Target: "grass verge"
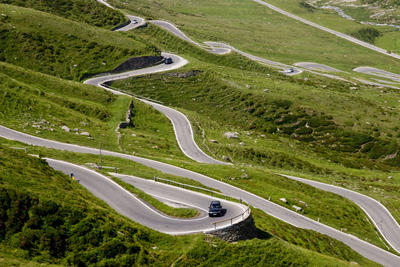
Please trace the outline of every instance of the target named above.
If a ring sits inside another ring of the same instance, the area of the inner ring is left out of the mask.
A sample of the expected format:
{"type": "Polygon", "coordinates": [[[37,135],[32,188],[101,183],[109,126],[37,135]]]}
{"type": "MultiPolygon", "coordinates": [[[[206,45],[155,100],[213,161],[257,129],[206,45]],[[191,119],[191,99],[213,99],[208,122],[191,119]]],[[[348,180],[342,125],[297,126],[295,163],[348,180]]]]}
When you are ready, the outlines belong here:
{"type": "Polygon", "coordinates": [[[137,188],[136,188],[128,183],[125,182],[120,179],[113,177],[111,178],[121,186],[126,189],[137,197],[149,204],[156,209],[161,212],[169,216],[183,218],[190,218],[195,217],[199,215],[198,211],[192,208],[174,208],[156,199],[137,188]]]}

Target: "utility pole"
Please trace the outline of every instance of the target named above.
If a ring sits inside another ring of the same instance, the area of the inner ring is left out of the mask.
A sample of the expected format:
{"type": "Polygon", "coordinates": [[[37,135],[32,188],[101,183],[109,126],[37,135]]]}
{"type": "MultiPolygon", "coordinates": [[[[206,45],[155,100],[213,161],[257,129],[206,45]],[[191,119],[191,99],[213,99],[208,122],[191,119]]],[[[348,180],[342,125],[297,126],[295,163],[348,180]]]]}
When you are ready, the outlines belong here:
{"type": "Polygon", "coordinates": [[[101,141],[99,144],[99,152],[100,162],[99,169],[102,169],[102,161],[101,146],[101,141]]]}

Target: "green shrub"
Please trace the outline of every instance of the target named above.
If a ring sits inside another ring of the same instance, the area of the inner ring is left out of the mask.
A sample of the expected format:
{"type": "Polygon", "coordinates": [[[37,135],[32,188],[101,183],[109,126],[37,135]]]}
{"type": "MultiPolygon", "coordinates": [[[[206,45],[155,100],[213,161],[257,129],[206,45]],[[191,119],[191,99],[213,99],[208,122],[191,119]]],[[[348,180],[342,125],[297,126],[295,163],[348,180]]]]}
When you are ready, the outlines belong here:
{"type": "Polygon", "coordinates": [[[374,28],[363,28],[359,30],[350,34],[352,36],[358,39],[369,43],[374,44],[376,38],[380,37],[383,34],[374,28]]]}

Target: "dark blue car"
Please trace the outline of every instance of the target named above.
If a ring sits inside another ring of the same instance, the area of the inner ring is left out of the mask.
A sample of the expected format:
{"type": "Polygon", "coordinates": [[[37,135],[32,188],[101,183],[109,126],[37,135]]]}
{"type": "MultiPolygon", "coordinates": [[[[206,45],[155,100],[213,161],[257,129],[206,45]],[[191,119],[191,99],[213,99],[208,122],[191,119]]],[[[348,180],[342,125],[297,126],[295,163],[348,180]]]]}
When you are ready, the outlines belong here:
{"type": "Polygon", "coordinates": [[[212,201],[209,207],[209,215],[210,217],[215,216],[222,216],[222,207],[220,201],[212,201]]]}

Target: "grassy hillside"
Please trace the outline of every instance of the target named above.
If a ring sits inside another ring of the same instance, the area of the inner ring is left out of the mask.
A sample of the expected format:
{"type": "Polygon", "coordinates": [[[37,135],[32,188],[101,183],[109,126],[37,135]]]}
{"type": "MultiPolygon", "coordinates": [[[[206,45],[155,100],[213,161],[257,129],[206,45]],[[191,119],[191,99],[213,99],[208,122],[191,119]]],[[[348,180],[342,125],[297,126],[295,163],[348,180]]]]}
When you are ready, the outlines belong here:
{"type": "MultiPolygon", "coordinates": [[[[379,246],[384,247],[373,227],[359,208],[344,199],[277,176],[276,171],[293,171],[312,176],[336,179],[340,177],[356,186],[363,168],[373,176],[381,177],[383,168],[394,170],[398,159],[398,137],[392,107],[396,108],[398,97],[395,92],[382,90],[380,94],[372,88],[360,87],[353,91],[345,84],[305,75],[295,78],[285,76],[235,54],[224,56],[212,55],[179,40],[153,26],[129,33],[115,33],[108,31],[121,15],[94,3],[77,1],[54,1],[45,5],[43,1],[18,1],[13,3],[33,9],[1,4],[0,29],[0,124],[45,138],[106,149],[153,158],[202,172],[278,202],[280,197],[287,197],[290,204],[307,203],[303,214],[338,228],[347,227],[344,231],[357,235],[379,246]],[[113,84],[128,90],[162,100],[167,104],[181,108],[193,122],[197,141],[207,153],[221,158],[226,156],[235,162],[236,166],[223,167],[198,164],[186,158],[177,146],[171,124],[164,116],[134,99],[134,127],[115,132],[117,125],[124,120],[131,98],[117,97],[101,89],[66,80],[81,80],[88,75],[112,69],[124,60],[136,56],[159,54],[159,50],[177,52],[190,60],[190,64],[179,72],[201,70],[195,76],[185,79],[170,74],[149,76],[113,84]],[[223,133],[229,130],[240,131],[240,140],[225,140],[223,133]],[[352,104],[358,107],[356,114],[348,114],[352,104]],[[332,99],[349,102],[344,108],[332,99]]],[[[109,266],[118,264],[168,266],[172,264],[184,266],[213,265],[232,265],[345,266],[353,260],[364,266],[374,265],[343,244],[320,234],[291,227],[258,211],[253,215],[261,232],[257,239],[231,244],[203,235],[175,237],[159,234],[122,217],[65,176],[51,169],[42,161],[0,145],[0,197],[4,204],[0,214],[1,257],[11,262],[35,261],[71,265],[109,266]]],[[[148,177],[155,175],[171,178],[132,162],[106,157],[103,163],[120,168],[123,172],[148,177]]],[[[99,160],[96,155],[81,155],[30,147],[28,152],[65,159],[82,164],[99,160]]],[[[366,52],[346,45],[337,51],[352,54],[351,64],[367,62],[366,52]]],[[[390,183],[378,183],[394,197],[398,191],[397,175],[390,183]]],[[[210,31],[203,26],[197,34],[188,22],[188,33],[208,41],[210,31]]],[[[281,61],[300,59],[295,54],[305,48],[300,46],[290,59],[283,49],[274,56],[281,61]]],[[[179,15],[166,8],[156,10],[152,2],[149,10],[141,9],[141,14],[164,13],[179,15]]],[[[235,30],[241,22],[235,22],[221,39],[230,40],[237,37],[235,30]]],[[[244,12],[248,12],[253,5],[241,3],[244,12]]],[[[231,19],[236,13],[231,10],[223,20],[231,19]]],[[[247,38],[242,45],[266,40],[252,40],[247,38]]],[[[370,54],[372,60],[380,61],[379,56],[370,54]]],[[[264,28],[257,32],[256,38],[262,35],[264,28]]],[[[204,10],[202,21],[210,10],[204,10]]],[[[393,63],[385,58],[382,64],[393,63]]],[[[333,42],[332,49],[337,49],[337,43],[333,42]]],[[[245,20],[255,23],[250,16],[245,20]]],[[[214,18],[212,24],[222,20],[214,18]]],[[[327,41],[319,39],[321,46],[327,41]]],[[[172,177],[180,182],[184,178],[172,177]]],[[[128,1],[126,8],[133,8],[128,1]]],[[[397,200],[388,200],[393,205],[397,200]]]]}
{"type": "MultiPolygon", "coordinates": [[[[244,164],[249,179],[242,178],[242,172],[222,171],[217,168],[195,167],[191,164],[186,166],[215,177],[225,177],[226,181],[232,182],[231,178],[236,179],[233,183],[252,191],[259,187],[263,197],[274,196],[277,201],[290,186],[285,184],[275,191],[276,177],[271,178],[271,185],[267,173],[289,171],[293,174],[302,175],[337,184],[365,193],[383,201],[399,220],[400,214],[397,208],[398,196],[394,188],[399,186],[397,166],[399,137],[397,131],[395,117],[396,111],[389,106],[398,107],[399,96],[396,91],[385,90],[377,91],[376,88],[363,86],[350,89],[349,84],[307,76],[300,78],[292,78],[243,65],[228,63],[234,56],[219,57],[219,62],[213,64],[211,57],[215,57],[199,51],[177,39],[152,27],[138,31],[140,35],[155,39],[161,43],[166,50],[171,50],[187,56],[192,64],[177,72],[181,74],[190,73],[196,70],[197,75],[186,78],[177,78],[176,72],[154,75],[112,83],[115,87],[160,100],[169,105],[177,107],[189,116],[195,128],[197,142],[204,150],[218,158],[230,158],[237,164],[244,164]],[[241,134],[238,140],[229,140],[224,137],[226,131],[237,131],[241,134]],[[247,170],[249,166],[260,166],[260,170],[247,170]],[[395,176],[390,180],[387,176],[395,176]],[[270,124],[274,127],[271,132],[270,124]]],[[[347,222],[337,228],[343,227],[356,234],[361,229],[360,225],[349,228],[352,223],[347,222]]],[[[294,202],[308,197],[299,195],[298,188],[287,194],[293,196],[294,202]]],[[[366,232],[370,234],[369,238],[382,245],[377,235],[369,230],[358,236],[365,236],[366,232]]],[[[369,224],[361,213],[359,222],[369,229],[369,224]]],[[[321,209],[314,207],[315,214],[307,214],[316,220],[321,209]]],[[[339,204],[331,210],[341,209],[348,204],[339,204]]],[[[324,215],[325,219],[335,216],[324,215]]]]}
{"type": "MultiPolygon", "coordinates": [[[[1,108],[3,125],[42,137],[95,147],[102,143],[102,148],[151,157],[161,160],[172,159],[175,164],[190,163],[177,146],[171,125],[167,119],[139,102],[135,101],[134,127],[120,131],[122,135],[119,144],[115,128],[124,118],[131,99],[124,97],[116,97],[100,89],[70,82],[3,63],[1,64],[2,80],[4,91],[1,108]],[[71,128],[70,133],[62,130],[62,125],[71,128]],[[90,132],[90,137],[79,134],[84,132],[90,132]]],[[[200,63],[205,71],[192,78],[184,79],[166,76],[164,82],[168,88],[163,88],[166,94],[170,90],[171,97],[176,97],[175,93],[188,89],[186,102],[190,103],[195,98],[199,98],[197,104],[192,106],[192,111],[201,110],[206,105],[198,95],[191,95],[190,90],[200,93],[204,86],[213,85],[215,94],[211,98],[219,102],[218,94],[229,96],[226,92],[239,93],[239,98],[256,99],[257,95],[243,94],[221,82],[218,76],[208,70],[209,67],[224,73],[228,72],[233,76],[241,74],[244,70],[253,75],[270,75],[271,79],[288,84],[293,83],[293,79],[273,72],[266,68],[235,55],[224,57],[213,56],[172,38],[168,45],[173,46],[174,42],[187,54],[192,54],[208,63],[200,63]]],[[[382,245],[373,229],[360,211],[352,205],[335,196],[329,196],[319,203],[314,203],[309,196],[317,193],[309,187],[304,194],[298,195],[300,184],[282,182],[276,186],[272,182],[277,178],[272,175],[271,180],[264,180],[262,171],[248,170],[249,174],[256,179],[256,183],[259,188],[270,188],[265,192],[256,192],[266,197],[271,195],[278,200],[281,194],[308,202],[312,207],[307,215],[313,218],[321,217],[326,218],[326,222],[338,228],[348,227],[349,231],[369,238],[378,244],[382,245]],[[328,211],[339,210],[350,219],[342,221],[329,219],[333,215],[323,211],[327,205],[331,207],[328,211]],[[351,221],[351,226],[346,226],[351,221]]],[[[220,156],[227,155],[237,162],[260,165],[267,160],[270,167],[294,170],[300,170],[313,173],[331,173],[331,171],[304,160],[291,156],[286,152],[268,151],[259,146],[251,147],[243,147],[237,144],[234,148],[225,143],[224,145],[210,145],[212,154],[220,156]]],[[[239,122],[247,129],[247,120],[254,121],[249,114],[240,121],[232,123],[230,118],[220,116],[217,122],[226,121],[236,128],[239,122]]],[[[213,173],[213,177],[235,177],[237,170],[228,170],[233,173],[213,173]]],[[[162,88],[159,84],[153,84],[141,79],[141,87],[162,88]]],[[[216,102],[210,102],[210,118],[214,117],[216,102]]],[[[224,113],[232,116],[232,110],[227,109],[224,113]]],[[[152,32],[156,28],[150,28],[142,32],[152,32]]],[[[149,39],[144,33],[137,33],[142,35],[143,39],[149,39]]],[[[239,185],[251,189],[251,184],[239,185]]],[[[164,99],[171,104],[176,100],[164,99]]],[[[160,34],[159,38],[169,37],[160,34]]],[[[222,107],[217,106],[220,113],[222,107]]],[[[218,135],[216,138],[223,142],[218,135]]],[[[224,126],[217,129],[226,129],[224,126]]],[[[229,103],[223,101],[219,104],[229,103]]],[[[222,131],[217,134],[222,136],[222,131]]],[[[153,80],[151,75],[148,79],[153,80]]]]}
{"type": "MultiPolygon", "coordinates": [[[[327,9],[310,8],[310,5],[304,4],[311,1],[297,0],[272,0],[268,2],[280,8],[304,18],[319,24],[344,33],[349,34],[355,33],[362,29],[366,28],[366,25],[360,24],[361,20],[362,22],[385,23],[399,25],[400,12],[393,1],[356,0],[349,4],[344,1],[334,3],[326,1],[319,1],[313,4],[317,6],[329,5],[338,6],[342,9],[344,13],[355,19],[355,21],[340,17],[336,11],[327,9]]],[[[381,36],[375,40],[375,45],[396,53],[400,53],[400,44],[396,41],[400,39],[400,34],[397,28],[382,26],[367,26],[380,32],[381,36]]]]}
{"type": "Polygon", "coordinates": [[[49,0],[45,1],[41,0],[0,0],[0,3],[5,4],[10,4],[23,7],[30,8],[42,11],[73,20],[84,22],[93,26],[102,27],[110,29],[123,23],[127,20],[121,12],[109,8],[100,3],[95,0],[49,0]]]}
{"type": "Polygon", "coordinates": [[[163,117],[159,112],[136,100],[134,102],[135,115],[133,119],[135,127],[121,130],[121,139],[115,131],[121,121],[125,121],[129,105],[132,100],[128,97],[117,97],[102,89],[34,72],[5,63],[0,63],[0,82],[2,89],[0,96],[0,120],[2,125],[21,131],[46,138],[73,143],[96,147],[101,143],[103,149],[115,150],[130,153],[137,150],[141,155],[155,156],[165,155],[165,149],[171,155],[184,159],[185,157],[177,145],[172,126],[167,118],[163,117]],[[69,131],[62,130],[64,126],[69,127],[69,131]],[[89,132],[90,136],[81,135],[85,132],[89,132]]]}
{"type": "Polygon", "coordinates": [[[155,48],[147,45],[141,40],[133,37],[128,39],[121,33],[105,30],[69,20],[50,14],[30,9],[8,5],[0,4],[0,8],[4,15],[0,16],[0,60],[9,63],[51,75],[68,79],[80,80],[83,76],[106,71],[114,68],[124,61],[132,57],[147,55],[158,55],[155,48]]]}
{"type": "MultiPolygon", "coordinates": [[[[173,22],[187,34],[199,41],[221,41],[226,42],[246,52],[285,63],[305,62],[316,62],[326,64],[347,71],[359,66],[370,65],[400,73],[400,64],[398,60],[375,52],[296,21],[271,10],[250,0],[243,1],[239,0],[227,0],[215,1],[207,0],[191,2],[180,0],[164,0],[157,2],[147,0],[133,1],[112,0],[110,3],[139,15],[156,19],[163,19],[173,22]]],[[[273,3],[280,2],[278,6],[290,6],[289,12],[298,7],[289,1],[272,1],[273,3]]]]}
{"type": "MultiPolygon", "coordinates": [[[[174,237],[157,233],[121,217],[117,213],[95,198],[67,176],[53,170],[42,160],[28,156],[23,153],[0,146],[0,182],[0,196],[3,204],[0,216],[0,237],[3,256],[14,262],[13,256],[8,256],[10,246],[13,250],[13,254],[23,258],[47,263],[51,262],[69,265],[107,266],[112,265],[146,265],[169,266],[172,262],[187,266],[196,266],[200,263],[213,265],[218,264],[250,266],[254,263],[265,265],[276,264],[284,262],[288,265],[306,266],[333,266],[347,266],[346,262],[341,261],[290,245],[274,237],[230,244],[207,236],[197,235],[174,237]]],[[[350,253],[342,256],[349,260],[357,261],[366,266],[372,264],[349,250],[350,253]]]]}
{"type": "MultiPolygon", "coordinates": [[[[385,249],[385,244],[380,240],[377,232],[366,217],[358,207],[351,202],[334,194],[324,192],[303,184],[291,181],[275,174],[278,170],[240,165],[222,168],[211,166],[205,166],[199,167],[194,164],[179,164],[179,166],[207,174],[217,179],[249,191],[266,198],[270,197],[273,202],[286,208],[291,209],[291,205],[296,205],[300,206],[304,209],[303,214],[316,220],[320,217],[320,221],[341,230],[359,237],[385,249]],[[289,201],[286,205],[278,199],[284,197],[289,201]]],[[[103,157],[103,166],[110,166],[118,168],[118,172],[150,179],[154,176],[170,179],[178,182],[202,186],[201,184],[190,182],[191,180],[162,173],[128,160],[123,160],[110,157],[103,157]]],[[[315,233],[314,234],[308,233],[309,239],[296,239],[297,233],[296,227],[290,230],[286,224],[277,222],[272,225],[281,227],[279,231],[274,227],[264,229],[269,232],[279,233],[278,236],[296,244],[301,243],[308,248],[315,248],[318,252],[323,251],[329,255],[334,252],[325,247],[325,243],[321,241],[319,246],[315,246],[313,240],[317,239],[319,234],[315,233]]],[[[99,159],[97,155],[83,155],[40,148],[28,147],[28,153],[44,155],[50,157],[80,164],[96,163],[99,159]]],[[[351,177],[346,177],[348,181],[351,177]]],[[[267,220],[272,220],[269,216],[267,220]]]]}
{"type": "MultiPolygon", "coordinates": [[[[195,76],[183,78],[160,74],[123,81],[114,82],[112,86],[154,98],[174,106],[197,112],[213,120],[245,130],[253,130],[263,134],[278,135],[300,141],[322,154],[330,154],[329,158],[335,162],[339,161],[351,167],[360,168],[364,166],[371,168],[379,168],[379,163],[397,166],[399,158],[396,153],[399,149],[400,137],[397,132],[396,110],[399,106],[400,97],[396,91],[386,90],[377,91],[376,89],[363,86],[355,87],[347,83],[314,77],[292,78],[263,69],[235,62],[235,56],[220,57],[208,55],[189,45],[165,32],[152,27],[146,29],[138,30],[138,34],[154,39],[161,44],[164,49],[174,51],[191,59],[192,65],[181,72],[200,69],[200,73],[195,76]],[[212,57],[220,58],[219,62],[212,61],[212,57]],[[354,162],[353,156],[359,158],[354,162]]],[[[236,153],[243,157],[246,153],[236,153]]]]}

